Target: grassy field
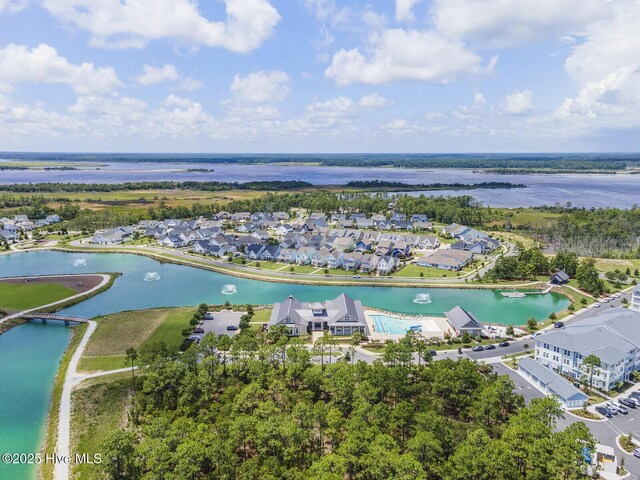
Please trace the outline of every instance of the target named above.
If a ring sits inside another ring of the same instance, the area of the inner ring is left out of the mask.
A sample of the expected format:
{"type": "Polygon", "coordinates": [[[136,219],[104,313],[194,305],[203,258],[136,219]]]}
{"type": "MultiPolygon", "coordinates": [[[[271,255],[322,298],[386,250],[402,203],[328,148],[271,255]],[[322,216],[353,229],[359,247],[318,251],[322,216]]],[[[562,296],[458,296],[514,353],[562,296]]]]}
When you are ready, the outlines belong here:
{"type": "Polygon", "coordinates": [[[189,327],[189,321],[194,311],[194,308],[161,308],[147,310],[123,312],[103,317],[97,319],[98,325],[87,346],[79,364],[79,371],[95,371],[121,368],[125,366],[126,350],[131,347],[138,349],[148,343],[164,342],[168,345],[177,347],[181,345],[183,341],[182,330],[189,327]]]}
{"type": "Polygon", "coordinates": [[[271,315],[272,309],[264,309],[262,310],[254,310],[254,314],[251,320],[251,323],[264,323],[268,322],[271,315]]]}
{"type": "Polygon", "coordinates": [[[605,272],[619,270],[624,273],[628,267],[629,268],[632,276],[636,268],[640,270],[640,259],[600,259],[596,259],[596,268],[601,271],[605,272]]]}
{"type": "MultiPolygon", "coordinates": [[[[81,453],[100,453],[100,446],[108,432],[122,426],[126,423],[126,412],[131,385],[130,374],[127,372],[86,381],[73,391],[72,396],[71,431],[71,451],[81,453]]],[[[70,479],[103,479],[102,473],[97,465],[85,464],[72,464],[70,479]]]]}
{"type": "Polygon", "coordinates": [[[20,311],[44,305],[58,301],[76,294],[76,290],[54,283],[16,283],[0,282],[0,310],[11,311],[20,311]]]}

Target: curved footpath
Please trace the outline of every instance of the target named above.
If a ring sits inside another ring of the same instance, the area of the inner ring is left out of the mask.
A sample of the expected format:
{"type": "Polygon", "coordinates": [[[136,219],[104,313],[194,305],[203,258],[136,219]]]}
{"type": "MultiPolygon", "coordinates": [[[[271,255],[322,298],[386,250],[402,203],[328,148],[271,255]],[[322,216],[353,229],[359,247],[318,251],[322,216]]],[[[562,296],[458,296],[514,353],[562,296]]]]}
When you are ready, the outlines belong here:
{"type": "MultiPolygon", "coordinates": [[[[47,308],[66,303],[72,300],[78,299],[90,295],[106,285],[110,280],[111,276],[106,274],[90,274],[102,277],[102,279],[100,283],[94,287],[84,292],[79,293],[55,302],[22,311],[0,319],[0,324],[12,319],[19,318],[25,314],[35,312],[44,308],[47,308]]],[[[38,278],[59,277],[62,275],[42,275],[38,278]]],[[[70,277],[87,277],[86,273],[81,275],[67,275],[70,277]]],[[[4,279],[28,278],[30,277],[1,277],[4,279]]]]}

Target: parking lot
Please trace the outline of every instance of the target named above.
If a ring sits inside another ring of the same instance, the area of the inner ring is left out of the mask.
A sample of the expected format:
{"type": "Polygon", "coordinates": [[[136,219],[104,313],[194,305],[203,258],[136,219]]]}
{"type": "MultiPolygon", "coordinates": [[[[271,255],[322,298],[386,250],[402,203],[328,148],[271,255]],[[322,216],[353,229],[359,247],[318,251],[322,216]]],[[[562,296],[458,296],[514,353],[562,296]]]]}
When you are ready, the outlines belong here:
{"type": "Polygon", "coordinates": [[[207,312],[213,314],[213,319],[207,319],[203,320],[201,327],[204,331],[203,335],[210,332],[216,335],[234,335],[240,332],[239,327],[240,319],[245,312],[241,312],[226,310],[218,312],[207,312]],[[237,330],[227,330],[228,326],[235,326],[237,330]]]}

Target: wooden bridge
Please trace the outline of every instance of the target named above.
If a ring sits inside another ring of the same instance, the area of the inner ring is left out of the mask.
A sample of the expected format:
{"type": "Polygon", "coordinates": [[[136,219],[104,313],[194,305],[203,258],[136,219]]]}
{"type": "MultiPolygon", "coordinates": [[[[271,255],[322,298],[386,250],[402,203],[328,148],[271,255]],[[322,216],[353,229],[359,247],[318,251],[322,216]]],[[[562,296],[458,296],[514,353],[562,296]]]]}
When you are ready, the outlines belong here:
{"type": "Polygon", "coordinates": [[[72,323],[88,323],[90,319],[86,318],[55,314],[47,313],[31,313],[27,314],[24,314],[19,317],[30,320],[35,319],[48,320],[63,321],[67,324],[72,323]]]}

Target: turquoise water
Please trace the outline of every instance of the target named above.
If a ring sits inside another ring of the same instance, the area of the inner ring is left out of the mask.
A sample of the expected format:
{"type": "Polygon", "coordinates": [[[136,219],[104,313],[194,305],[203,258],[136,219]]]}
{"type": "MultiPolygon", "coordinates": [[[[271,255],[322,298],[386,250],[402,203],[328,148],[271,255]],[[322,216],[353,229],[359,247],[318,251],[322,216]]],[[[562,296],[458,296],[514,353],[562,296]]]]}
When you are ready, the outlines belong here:
{"type": "Polygon", "coordinates": [[[375,327],[375,331],[379,333],[398,334],[403,334],[410,330],[412,326],[419,325],[414,321],[381,314],[379,315],[369,315],[375,327]]]}
{"type": "MultiPolygon", "coordinates": [[[[556,294],[532,295],[519,299],[504,298],[497,291],[485,290],[322,286],[289,284],[243,279],[191,267],[162,263],[143,256],[116,254],[93,254],[41,251],[0,256],[0,277],[72,273],[119,272],[123,274],[108,291],[64,311],[70,314],[89,317],[126,310],[168,306],[196,305],[202,302],[221,303],[227,300],[233,303],[269,304],[283,300],[290,294],[303,301],[320,301],[335,297],[344,292],[367,306],[409,314],[441,314],[457,305],[472,311],[482,322],[522,324],[530,317],[545,319],[551,312],[566,308],[570,302],[564,297],[556,294]],[[428,304],[413,303],[414,298],[420,293],[428,293],[433,301],[428,304]],[[228,284],[236,285],[237,294],[223,295],[220,291],[228,284]],[[161,280],[152,282],[143,280],[147,272],[158,272],[161,280]],[[87,265],[75,267],[74,261],[85,258],[87,265]]],[[[0,452],[36,452],[40,444],[41,432],[46,419],[54,377],[70,336],[70,330],[64,327],[29,323],[15,328],[0,336],[0,375],[3,391],[0,395],[0,452]]],[[[33,476],[35,468],[0,465],[0,480],[22,480],[33,476]]],[[[397,320],[390,317],[382,323],[389,333],[403,333],[406,329],[397,320]]]]}
{"type": "Polygon", "coordinates": [[[66,310],[70,314],[89,317],[126,310],[155,307],[195,305],[202,302],[222,303],[228,300],[233,303],[271,304],[292,295],[303,301],[320,301],[335,297],[343,292],[365,305],[389,311],[411,314],[434,314],[439,315],[457,305],[469,310],[481,321],[487,323],[524,324],[530,316],[542,321],[552,312],[567,308],[569,300],[559,294],[529,295],[524,298],[507,298],[492,290],[463,289],[321,286],[278,283],[245,279],[185,266],[163,263],[143,256],[120,254],[92,254],[42,251],[0,256],[0,276],[102,272],[122,272],[110,290],[66,310]],[[414,297],[420,293],[429,293],[432,302],[428,304],[413,303],[414,297]],[[226,284],[235,284],[238,293],[224,296],[221,291],[226,284]],[[146,272],[158,272],[162,280],[152,282],[144,281],[146,272]],[[86,259],[86,266],[74,267],[73,262],[79,259],[86,259]]]}
{"type": "MultiPolygon", "coordinates": [[[[47,325],[35,322],[31,322],[12,329],[0,336],[0,378],[2,390],[0,394],[0,453],[34,453],[40,450],[41,436],[48,411],[53,383],[61,358],[69,341],[71,330],[61,323],[51,322],[47,325]]],[[[6,465],[0,462],[0,480],[22,480],[34,478],[38,467],[25,465],[6,465]]]]}

